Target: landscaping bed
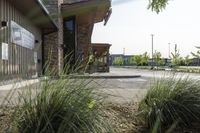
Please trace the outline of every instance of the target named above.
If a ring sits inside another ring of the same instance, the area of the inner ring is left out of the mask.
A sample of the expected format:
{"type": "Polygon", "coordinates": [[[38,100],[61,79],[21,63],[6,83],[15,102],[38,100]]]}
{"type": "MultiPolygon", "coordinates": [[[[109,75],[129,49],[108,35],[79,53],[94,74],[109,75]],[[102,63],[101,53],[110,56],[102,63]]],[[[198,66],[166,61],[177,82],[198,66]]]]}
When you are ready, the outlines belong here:
{"type": "Polygon", "coordinates": [[[196,68],[192,67],[191,68],[189,67],[180,67],[182,66],[173,68],[165,67],[154,67],[152,70],[152,66],[113,66],[119,68],[123,68],[138,69],[143,69],[157,71],[172,71],[176,72],[191,73],[200,73],[200,67],[198,68],[197,66],[196,68]]]}
{"type": "Polygon", "coordinates": [[[14,111],[14,109],[13,108],[3,107],[4,108],[0,108],[0,133],[4,133],[8,132],[9,127],[12,121],[11,118],[14,111]]]}
{"type": "MultiPolygon", "coordinates": [[[[110,122],[112,129],[113,127],[114,133],[150,133],[150,132],[143,122],[141,122],[136,116],[138,109],[138,104],[136,103],[127,103],[123,104],[109,103],[108,105],[107,103],[104,109],[106,115],[104,117],[110,122]]],[[[13,112],[14,111],[13,108],[3,108],[5,109],[0,109],[0,133],[4,133],[8,132],[8,129],[12,121],[11,120],[11,115],[13,112]]],[[[173,133],[199,133],[200,129],[199,124],[193,124],[193,126],[188,129],[183,128],[179,128],[173,131],[173,133]]]]}
{"type": "Polygon", "coordinates": [[[138,108],[138,104],[136,103],[127,103],[125,104],[108,104],[105,109],[107,115],[106,118],[107,119],[109,120],[111,125],[113,128],[115,133],[140,133],[145,131],[142,131],[146,129],[138,120],[136,116],[136,115],[138,108]]]}
{"type": "MultiPolygon", "coordinates": [[[[135,113],[137,112],[138,104],[136,103],[128,104],[122,104],[108,103],[110,104],[106,104],[104,109],[105,113],[104,119],[108,120],[110,123],[110,124],[114,131],[114,133],[137,133],[142,132],[143,129],[146,129],[143,126],[138,123],[137,122],[137,118],[136,120],[135,113]]],[[[12,121],[11,116],[14,110],[11,108],[4,109],[6,108],[2,109],[0,109],[0,133],[3,133],[7,132],[12,121]]]]}
{"type": "Polygon", "coordinates": [[[55,133],[53,132],[60,133],[198,133],[200,130],[200,84],[199,80],[184,78],[168,77],[170,78],[162,78],[155,81],[148,89],[146,96],[138,103],[133,102],[129,103],[108,103],[104,100],[107,96],[97,93],[97,89],[95,86],[91,86],[91,81],[86,80],[70,79],[46,80],[40,85],[34,88],[29,86],[23,91],[18,92],[19,96],[13,109],[10,99],[8,104],[0,109],[0,132],[5,133],[55,133]]]}

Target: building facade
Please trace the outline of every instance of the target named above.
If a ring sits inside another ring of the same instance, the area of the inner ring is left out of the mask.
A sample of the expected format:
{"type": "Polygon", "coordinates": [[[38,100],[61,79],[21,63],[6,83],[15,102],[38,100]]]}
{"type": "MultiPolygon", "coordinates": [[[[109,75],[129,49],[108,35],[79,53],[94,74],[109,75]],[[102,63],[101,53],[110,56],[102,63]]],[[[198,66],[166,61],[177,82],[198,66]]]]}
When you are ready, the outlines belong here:
{"type": "Polygon", "coordinates": [[[111,12],[111,4],[110,0],[0,0],[0,39],[0,78],[12,78],[20,76],[31,77],[45,74],[44,73],[44,68],[48,62],[50,68],[53,68],[58,74],[62,72],[65,65],[69,62],[69,58],[64,58],[70,55],[70,63],[73,63],[80,59],[87,61],[89,47],[91,44],[91,37],[94,25],[96,23],[104,21],[106,23],[111,12]]]}
{"type": "Polygon", "coordinates": [[[109,69],[109,58],[110,54],[109,52],[111,45],[112,44],[98,43],[93,43],[90,45],[91,51],[92,49],[92,54],[94,57],[94,59],[92,64],[93,70],[91,71],[96,72],[107,72],[111,71],[109,69]]]}

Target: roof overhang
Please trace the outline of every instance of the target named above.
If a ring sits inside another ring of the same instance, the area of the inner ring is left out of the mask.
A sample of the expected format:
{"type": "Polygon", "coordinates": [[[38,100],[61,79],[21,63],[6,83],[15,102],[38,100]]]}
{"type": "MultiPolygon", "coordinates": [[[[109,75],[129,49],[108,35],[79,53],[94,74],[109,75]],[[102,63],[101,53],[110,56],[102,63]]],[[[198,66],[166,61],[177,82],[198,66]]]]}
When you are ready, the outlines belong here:
{"type": "Polygon", "coordinates": [[[96,47],[105,47],[109,48],[113,45],[106,43],[93,43],[89,46],[96,47]]]}
{"type": "Polygon", "coordinates": [[[108,55],[109,54],[109,50],[111,46],[111,44],[103,43],[92,43],[90,46],[95,53],[96,51],[96,56],[108,55]]]}
{"type": "Polygon", "coordinates": [[[35,25],[39,28],[44,31],[48,30],[48,32],[58,31],[58,28],[53,20],[50,16],[47,9],[46,9],[41,1],[42,0],[7,0],[18,10],[28,19],[35,25]]]}
{"type": "Polygon", "coordinates": [[[79,16],[83,14],[86,14],[93,13],[93,23],[102,22],[104,19],[106,24],[108,20],[108,16],[109,16],[111,12],[110,13],[111,1],[109,0],[81,0],[83,1],[69,3],[66,2],[61,5],[62,15],[65,19],[65,17],[74,16],[79,16]]]}

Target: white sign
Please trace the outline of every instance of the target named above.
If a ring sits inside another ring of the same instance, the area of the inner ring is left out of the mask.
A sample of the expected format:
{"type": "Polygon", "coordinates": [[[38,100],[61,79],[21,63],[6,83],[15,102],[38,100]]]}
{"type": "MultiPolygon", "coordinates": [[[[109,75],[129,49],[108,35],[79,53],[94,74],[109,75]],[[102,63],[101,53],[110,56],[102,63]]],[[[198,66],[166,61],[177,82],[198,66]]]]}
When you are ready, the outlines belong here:
{"type": "Polygon", "coordinates": [[[37,52],[34,52],[34,61],[36,65],[37,63],[37,52]]]}
{"type": "Polygon", "coordinates": [[[2,60],[8,60],[8,44],[6,43],[2,43],[2,60]]]}
{"type": "Polygon", "coordinates": [[[26,48],[33,49],[34,47],[35,41],[35,37],[32,33],[25,29],[21,26],[13,21],[11,21],[11,42],[15,44],[19,45],[26,48]]]}

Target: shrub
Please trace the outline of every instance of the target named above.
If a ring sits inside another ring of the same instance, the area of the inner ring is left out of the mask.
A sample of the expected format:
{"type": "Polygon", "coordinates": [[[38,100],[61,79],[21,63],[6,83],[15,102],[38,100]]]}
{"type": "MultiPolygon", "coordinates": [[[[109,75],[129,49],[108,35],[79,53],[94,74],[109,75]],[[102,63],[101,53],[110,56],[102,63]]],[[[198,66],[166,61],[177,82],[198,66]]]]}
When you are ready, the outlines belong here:
{"type": "Polygon", "coordinates": [[[38,85],[32,86],[25,88],[21,91],[19,91],[19,95],[18,99],[13,116],[13,122],[10,127],[11,132],[20,133],[90,133],[111,132],[112,128],[110,128],[108,123],[104,119],[105,115],[103,109],[103,101],[104,97],[97,94],[96,87],[91,85],[92,79],[79,79],[74,76],[73,77],[73,73],[78,71],[79,67],[68,66],[66,65],[62,74],[63,75],[56,79],[50,79],[53,78],[49,76],[54,75],[54,71],[48,69],[48,67],[46,68],[48,77],[38,85]]]}
{"type": "Polygon", "coordinates": [[[68,78],[70,79],[61,79],[54,81],[45,81],[42,85],[40,89],[28,89],[28,91],[24,91],[20,94],[19,101],[21,105],[16,108],[13,126],[14,126],[13,130],[16,132],[31,133],[72,133],[83,133],[81,132],[90,133],[97,133],[110,130],[108,124],[104,121],[103,117],[104,115],[101,109],[102,103],[100,96],[96,96],[94,92],[94,88],[88,86],[89,82],[84,80],[84,81],[68,78]]]}
{"type": "Polygon", "coordinates": [[[146,121],[150,129],[153,129],[156,123],[160,123],[160,130],[164,128],[168,127],[174,124],[174,123],[178,123],[179,126],[189,126],[194,123],[200,121],[200,82],[197,80],[195,80],[187,78],[183,78],[177,79],[173,77],[174,78],[161,79],[157,81],[154,85],[150,87],[147,94],[144,99],[140,102],[139,106],[139,110],[141,113],[142,118],[146,121]]]}

